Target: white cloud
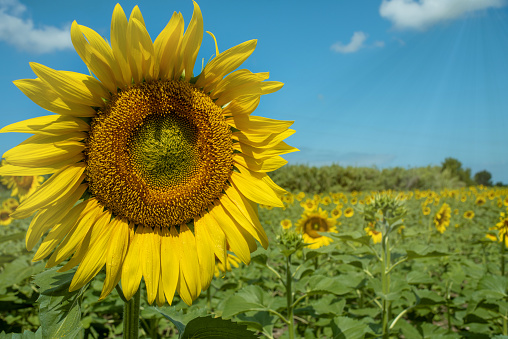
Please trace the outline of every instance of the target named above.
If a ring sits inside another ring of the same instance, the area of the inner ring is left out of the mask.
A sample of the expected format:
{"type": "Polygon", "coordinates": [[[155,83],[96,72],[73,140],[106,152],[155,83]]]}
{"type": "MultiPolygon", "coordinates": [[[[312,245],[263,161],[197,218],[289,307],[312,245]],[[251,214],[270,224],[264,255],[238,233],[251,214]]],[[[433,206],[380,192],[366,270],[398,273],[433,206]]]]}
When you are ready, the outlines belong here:
{"type": "Polygon", "coordinates": [[[374,47],[379,47],[381,48],[385,46],[385,42],[383,41],[375,41],[374,43],[374,47]]]}
{"type": "Polygon", "coordinates": [[[35,27],[32,19],[23,19],[22,16],[26,10],[26,6],[16,0],[0,0],[0,40],[16,47],[21,50],[37,53],[47,53],[59,50],[73,48],[70,36],[70,24],[63,28],[59,28],[52,26],[47,26],[35,27]]]}
{"type": "Polygon", "coordinates": [[[381,16],[389,20],[393,23],[395,28],[402,29],[412,29],[423,30],[431,26],[440,22],[455,19],[469,13],[494,7],[495,8],[501,7],[505,5],[505,0],[383,0],[379,10],[381,16]]]}
{"type": "Polygon", "coordinates": [[[353,35],[350,41],[347,45],[342,44],[341,42],[337,42],[332,45],[331,48],[334,51],[340,53],[352,53],[357,51],[363,47],[364,47],[363,44],[367,38],[366,34],[360,31],[356,31],[353,35]]]}

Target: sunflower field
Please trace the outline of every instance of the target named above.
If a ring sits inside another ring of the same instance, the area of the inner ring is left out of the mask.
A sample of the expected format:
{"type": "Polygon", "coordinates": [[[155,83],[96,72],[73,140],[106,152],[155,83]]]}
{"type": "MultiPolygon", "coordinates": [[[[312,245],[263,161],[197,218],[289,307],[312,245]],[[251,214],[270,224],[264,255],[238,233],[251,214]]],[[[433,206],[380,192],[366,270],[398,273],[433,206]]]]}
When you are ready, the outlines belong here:
{"type": "MultiPolygon", "coordinates": [[[[260,205],[258,211],[260,220],[268,235],[270,242],[268,249],[259,248],[253,253],[250,265],[245,265],[230,252],[226,266],[218,262],[211,287],[189,306],[176,296],[171,306],[156,307],[141,297],[140,338],[178,338],[179,331],[194,320],[212,315],[248,328],[253,337],[289,338],[291,332],[298,338],[505,338],[508,334],[508,286],[505,263],[508,223],[508,189],[477,186],[457,189],[398,191],[360,191],[313,194],[298,191],[283,197],[284,208],[276,208],[260,205]]],[[[54,269],[44,269],[46,260],[32,262],[33,253],[26,251],[24,238],[31,219],[13,220],[7,216],[18,206],[18,197],[3,185],[0,237],[0,318],[1,338],[43,338],[42,330],[55,331],[64,337],[105,338],[121,337],[123,300],[115,290],[103,300],[99,301],[105,275],[104,271],[82,289],[73,293],[66,292],[75,270],[57,274],[54,269]]]]}

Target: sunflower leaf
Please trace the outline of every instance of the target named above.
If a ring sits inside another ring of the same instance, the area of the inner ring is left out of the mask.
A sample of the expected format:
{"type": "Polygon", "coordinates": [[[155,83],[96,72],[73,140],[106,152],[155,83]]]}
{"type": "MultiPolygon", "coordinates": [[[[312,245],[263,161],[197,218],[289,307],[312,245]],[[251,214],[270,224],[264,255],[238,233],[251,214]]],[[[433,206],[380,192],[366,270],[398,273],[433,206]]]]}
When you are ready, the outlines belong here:
{"type": "Polygon", "coordinates": [[[221,318],[213,318],[210,316],[202,317],[196,318],[190,321],[185,328],[184,332],[180,335],[179,339],[202,339],[214,337],[219,338],[242,339],[252,339],[259,338],[251,331],[247,330],[247,326],[235,323],[230,320],[225,320],[221,318]]]}

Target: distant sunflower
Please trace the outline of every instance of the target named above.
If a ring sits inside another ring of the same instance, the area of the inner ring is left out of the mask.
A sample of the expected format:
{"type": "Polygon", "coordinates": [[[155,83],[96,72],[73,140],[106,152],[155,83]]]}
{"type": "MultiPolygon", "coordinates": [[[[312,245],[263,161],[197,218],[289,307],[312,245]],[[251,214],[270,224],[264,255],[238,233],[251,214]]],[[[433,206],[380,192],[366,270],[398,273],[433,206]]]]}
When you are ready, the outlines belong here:
{"type": "Polygon", "coordinates": [[[486,202],[486,200],[484,196],[478,196],[475,201],[475,204],[479,206],[481,206],[485,204],[486,202]]]}
{"type": "MultiPolygon", "coordinates": [[[[35,175],[31,176],[2,176],[0,179],[1,183],[11,190],[11,196],[17,196],[21,202],[28,196],[34,192],[42,183],[44,181],[44,177],[39,175],[35,175]]],[[[5,164],[5,161],[2,161],[2,164],[5,164]]]]}
{"type": "Polygon", "coordinates": [[[352,217],[354,215],[354,211],[353,208],[349,207],[347,208],[346,208],[344,212],[344,216],[348,218],[352,217]]]}
{"type": "Polygon", "coordinates": [[[316,211],[304,212],[296,224],[296,231],[302,234],[305,243],[310,244],[307,248],[314,249],[329,245],[334,240],[318,233],[321,232],[329,232],[338,233],[335,226],[336,220],[332,218],[328,218],[328,213],[320,208],[316,211]]]}
{"type": "Polygon", "coordinates": [[[425,215],[429,215],[431,213],[431,209],[427,206],[426,206],[422,209],[422,213],[425,215]]]}
{"type": "Polygon", "coordinates": [[[5,226],[9,225],[12,221],[11,212],[9,209],[5,208],[1,208],[0,211],[0,225],[5,226]]]}
{"type": "Polygon", "coordinates": [[[376,230],[375,225],[375,223],[371,222],[369,222],[368,226],[364,229],[368,236],[369,235],[372,239],[374,244],[380,243],[382,239],[382,234],[381,232],[376,230]]]}
{"type": "Polygon", "coordinates": [[[7,209],[11,211],[11,213],[15,211],[19,205],[19,203],[16,199],[12,198],[8,198],[2,202],[2,208],[7,209]]]}
{"type": "Polygon", "coordinates": [[[25,218],[37,212],[27,232],[26,245],[30,251],[45,232],[49,231],[33,259],[40,260],[48,256],[47,267],[53,267],[72,257],[60,270],[65,271],[79,264],[70,286],[71,292],[87,284],[105,265],[106,273],[101,299],[108,295],[121,279],[124,296],[129,299],[135,294],[144,278],[149,302],[161,305],[166,301],[171,304],[176,290],[183,301],[190,305],[210,283],[214,272],[215,256],[225,260],[227,245],[243,263],[250,263],[250,253],[256,249],[256,239],[266,248],[268,241],[252,203],[283,207],[280,196],[286,192],[275,184],[266,173],[287,164],[279,155],[297,150],[282,141],[295,132],[287,128],[293,123],[250,115],[258,105],[261,96],[279,90],[283,83],[267,81],[269,73],[254,73],[245,69],[236,70],[255,50],[256,40],[247,41],[220,53],[216,46],[216,56],[193,78],[193,70],[203,36],[203,21],[199,6],[194,2],[194,13],[185,32],[183,16],[176,12],[154,42],[150,38],[140,11],[136,5],[128,20],[120,5],[116,5],[112,15],[110,45],[102,36],[91,29],[72,22],[71,39],[76,50],[94,76],[65,71],[58,71],[36,63],[30,64],[38,78],[15,81],[15,85],[39,106],[57,114],[35,118],[5,127],[0,132],[20,132],[36,134],[4,154],[6,164],[0,168],[0,175],[53,175],[18,207],[12,217],[25,218]]]}
{"type": "Polygon", "coordinates": [[[283,219],[280,223],[283,229],[288,229],[292,227],[292,223],[290,219],[283,219]]]}
{"type": "Polygon", "coordinates": [[[228,253],[226,259],[224,263],[219,260],[216,257],[216,262],[214,274],[217,278],[221,276],[225,273],[231,271],[233,267],[238,268],[241,262],[239,258],[232,254],[228,253]]]}
{"type": "Polygon", "coordinates": [[[437,230],[441,233],[443,233],[450,224],[451,214],[451,210],[450,206],[446,203],[443,203],[443,204],[440,209],[436,214],[434,217],[434,223],[437,230]]]}
{"type": "Polygon", "coordinates": [[[471,220],[473,219],[475,215],[473,211],[471,210],[467,210],[469,211],[464,212],[463,217],[464,215],[464,218],[471,220]]]}
{"type": "Polygon", "coordinates": [[[305,211],[313,211],[317,209],[317,205],[315,201],[312,199],[308,198],[303,202],[300,203],[300,206],[304,208],[305,211]]]}
{"type": "Polygon", "coordinates": [[[335,208],[330,212],[331,216],[333,219],[337,219],[341,217],[342,213],[342,210],[339,208],[337,207],[335,208]]]}

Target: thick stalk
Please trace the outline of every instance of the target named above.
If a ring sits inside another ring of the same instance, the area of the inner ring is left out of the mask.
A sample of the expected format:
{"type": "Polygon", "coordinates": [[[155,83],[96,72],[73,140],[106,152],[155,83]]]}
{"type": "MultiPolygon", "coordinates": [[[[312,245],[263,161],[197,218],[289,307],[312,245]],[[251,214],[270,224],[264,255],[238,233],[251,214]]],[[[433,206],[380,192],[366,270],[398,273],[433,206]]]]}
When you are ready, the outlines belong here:
{"type": "MultiPolygon", "coordinates": [[[[382,266],[381,270],[382,282],[382,290],[385,297],[390,293],[390,274],[389,272],[391,264],[391,259],[388,232],[383,233],[382,246],[382,266]]],[[[383,299],[382,308],[383,308],[382,317],[382,331],[383,339],[389,338],[389,327],[388,329],[390,307],[390,303],[387,299],[383,299]]]]}
{"type": "Polygon", "coordinates": [[[139,327],[140,298],[140,287],[138,290],[130,300],[124,303],[123,326],[123,339],[138,339],[139,327]]]}
{"type": "Polygon", "coordinates": [[[501,244],[501,276],[503,276],[504,278],[505,272],[505,255],[506,247],[505,243],[506,239],[506,234],[503,233],[503,236],[501,244]]]}
{"type": "Polygon", "coordinates": [[[289,328],[289,338],[294,339],[294,319],[293,310],[294,308],[293,303],[292,284],[291,261],[291,255],[288,255],[286,263],[286,284],[287,306],[287,319],[289,322],[288,326],[289,328]]]}

